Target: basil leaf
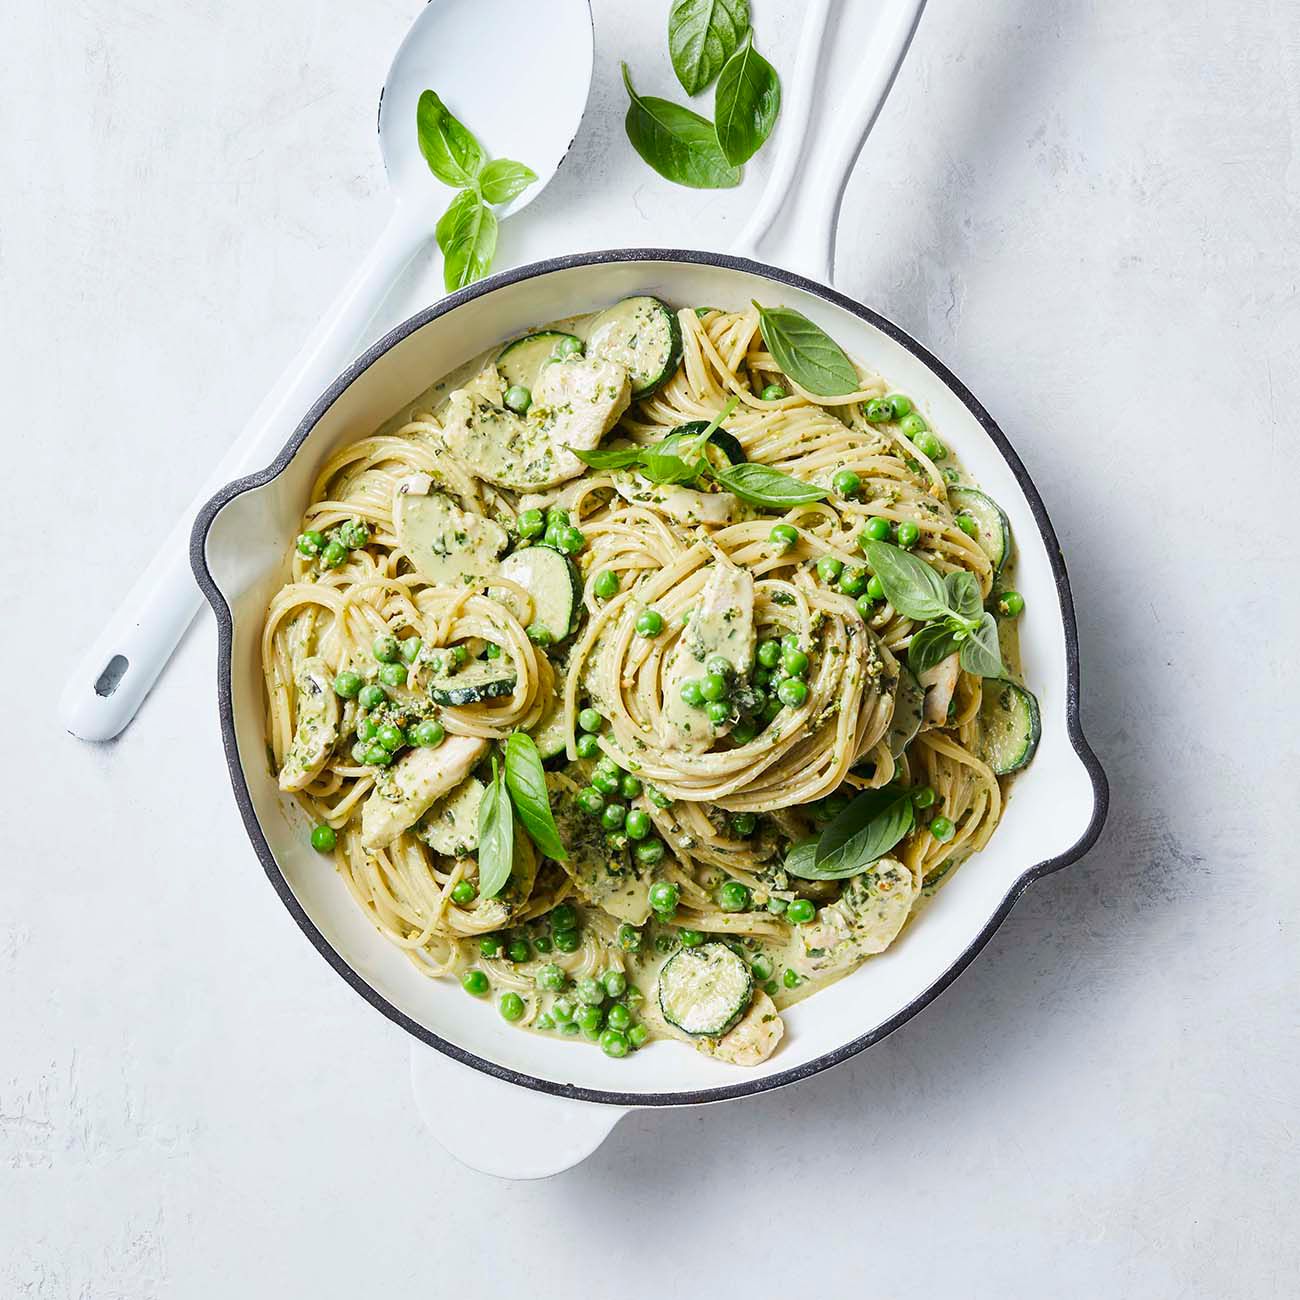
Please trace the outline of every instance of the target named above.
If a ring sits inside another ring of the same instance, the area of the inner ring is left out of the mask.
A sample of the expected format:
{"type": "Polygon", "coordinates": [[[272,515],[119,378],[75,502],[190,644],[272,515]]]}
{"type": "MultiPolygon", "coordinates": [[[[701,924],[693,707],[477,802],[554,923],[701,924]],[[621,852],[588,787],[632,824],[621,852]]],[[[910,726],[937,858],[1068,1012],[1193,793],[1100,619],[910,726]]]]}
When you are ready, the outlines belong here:
{"type": "Polygon", "coordinates": [[[499,773],[496,756],[492,760],[493,777],[484,794],[479,811],[478,888],[480,898],[491,898],[499,894],[509,879],[513,865],[514,837],[513,816],[510,799],[499,773]]]}
{"type": "Polygon", "coordinates": [[[950,613],[947,588],[941,576],[922,560],[897,546],[881,541],[870,540],[864,544],[868,562],[883,587],[889,603],[907,618],[927,621],[943,617],[950,613]]]}
{"type": "Polygon", "coordinates": [[[630,102],[625,119],[625,129],[629,140],[642,159],[665,179],[688,187],[706,189],[729,188],[740,184],[741,172],[729,164],[719,148],[713,123],[681,106],[659,98],[638,96],[632,85],[628,68],[623,64],[623,75],[630,102]]]}
{"type": "Polygon", "coordinates": [[[959,570],[945,575],[944,582],[950,609],[961,619],[967,621],[978,620],[983,612],[983,606],[978,582],[968,570],[959,570]]]}
{"type": "Polygon", "coordinates": [[[417,107],[417,128],[419,147],[433,174],[445,184],[459,188],[471,186],[485,164],[483,152],[475,137],[447,109],[435,92],[427,89],[420,96],[417,107]]]}
{"type": "Polygon", "coordinates": [[[934,667],[959,649],[959,644],[954,638],[952,630],[942,623],[931,623],[913,634],[908,650],[908,664],[914,674],[919,676],[934,667]]]}
{"type": "Polygon", "coordinates": [[[762,336],[769,351],[787,376],[809,392],[822,396],[842,395],[858,391],[860,381],[853,363],[838,345],[820,327],[797,311],[787,308],[766,309],[754,302],[759,311],[762,336]]]}
{"type": "Polygon", "coordinates": [[[624,468],[638,464],[646,450],[641,446],[622,448],[598,448],[590,451],[568,448],[585,464],[594,469],[611,469],[624,468]]]}
{"type": "Polygon", "coordinates": [[[684,89],[693,96],[707,87],[737,48],[749,29],[750,18],[748,0],[677,0],[670,11],[668,33],[670,56],[675,71],[684,89]]]}
{"type": "Polygon", "coordinates": [[[558,862],[567,861],[567,853],[560,837],[551,811],[543,767],[534,741],[527,733],[515,732],[508,737],[505,744],[505,779],[513,806],[525,830],[544,856],[558,862]]]}
{"type": "Polygon", "coordinates": [[[506,159],[496,159],[486,165],[479,176],[479,182],[483,199],[490,204],[503,204],[515,198],[538,179],[536,173],[524,164],[506,159]]]}
{"type": "Polygon", "coordinates": [[[983,677],[1000,677],[1003,672],[998,633],[997,622],[991,614],[986,612],[979,623],[961,644],[959,661],[962,668],[969,673],[983,677]]]}
{"type": "Polygon", "coordinates": [[[826,498],[826,491],[762,463],[742,463],[719,469],[709,467],[708,472],[715,481],[741,499],[754,505],[781,508],[818,501],[826,498]]]}
{"type": "Polygon", "coordinates": [[[863,791],[823,832],[818,842],[813,867],[818,879],[837,879],[860,873],[894,847],[913,826],[913,807],[910,791],[887,787],[863,791]]]}
{"type": "Polygon", "coordinates": [[[705,468],[703,461],[688,462],[676,455],[660,449],[663,444],[658,444],[654,447],[644,449],[639,470],[644,477],[657,485],[693,482],[705,468]]]}
{"type": "Polygon", "coordinates": [[[803,879],[819,879],[817,875],[812,874],[815,869],[815,859],[818,841],[815,837],[792,843],[787,853],[783,865],[786,873],[803,879]]]}
{"type": "Polygon", "coordinates": [[[497,241],[497,219],[489,207],[483,203],[474,189],[466,189],[457,194],[437,224],[435,231],[438,244],[444,255],[444,283],[449,292],[461,288],[486,275],[490,269],[497,241]]]}
{"type": "Polygon", "coordinates": [[[779,80],[775,68],[754,49],[751,31],[748,41],[726,63],[719,77],[715,106],[715,122],[719,145],[728,162],[739,167],[751,158],[770,136],[779,112],[781,96],[779,80]]]}

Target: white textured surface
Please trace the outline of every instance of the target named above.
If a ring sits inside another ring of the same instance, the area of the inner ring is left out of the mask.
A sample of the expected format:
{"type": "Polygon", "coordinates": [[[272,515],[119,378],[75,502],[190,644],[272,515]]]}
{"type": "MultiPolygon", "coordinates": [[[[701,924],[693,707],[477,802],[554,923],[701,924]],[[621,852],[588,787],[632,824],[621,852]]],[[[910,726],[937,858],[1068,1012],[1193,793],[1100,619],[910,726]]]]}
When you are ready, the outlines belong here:
{"type": "MultiPolygon", "coordinates": [[[[1084,657],[1084,721],[1113,781],[1111,825],[1088,860],[1032,889],[979,961],[939,1002],[865,1057],[799,1088],[723,1109],[632,1116],[585,1166],[543,1185],[503,1184],[461,1169],[425,1133],[408,1096],[407,1039],[345,988],[295,931],[250,854],[229,795],[212,704],[213,634],[205,618],[126,736],[98,750],[59,735],[51,717],[62,673],[382,222],[386,200],[373,137],[375,89],[415,3],[86,2],[8,7],[0,23],[7,75],[0,144],[0,384],[5,394],[7,619],[0,645],[8,705],[0,900],[0,1296],[93,1297],[567,1293],[582,1285],[647,1297],[724,1267],[765,1294],[1263,1297],[1293,1293],[1299,1257],[1287,1212],[1296,1188],[1297,1017],[1294,643],[1300,624],[1283,534],[1295,517],[1287,441],[1299,403],[1300,35],[1282,0],[1235,6],[935,0],[849,191],[838,281],[930,344],[1000,418],[1046,497],[1072,569],[1084,657]]],[[[623,141],[617,59],[628,56],[643,91],[674,94],[661,36],[665,3],[597,0],[597,86],[577,148],[551,187],[502,237],[501,264],[578,246],[726,243],[757,186],[718,196],[675,190],[645,170],[623,141]]],[[[769,53],[793,47],[775,0],[755,3],[769,53]]],[[[425,263],[391,306],[394,319],[425,299],[438,269],[425,263]]]]}

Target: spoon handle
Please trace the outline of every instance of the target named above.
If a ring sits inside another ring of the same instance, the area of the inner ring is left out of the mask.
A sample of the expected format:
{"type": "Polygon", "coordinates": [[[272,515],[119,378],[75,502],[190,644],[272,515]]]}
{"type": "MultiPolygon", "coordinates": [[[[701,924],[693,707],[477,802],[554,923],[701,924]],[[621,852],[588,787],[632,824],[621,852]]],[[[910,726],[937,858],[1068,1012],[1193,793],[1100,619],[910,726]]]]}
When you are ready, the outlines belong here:
{"type": "Polygon", "coordinates": [[[304,346],[163,542],[153,562],[136,583],[70,676],[60,700],[60,719],[67,730],[84,740],[102,741],[113,738],[128,724],[161,672],[202,603],[189,562],[190,529],[197,511],[227,482],[266,466],[282,448],[297,422],[356,353],[390,287],[432,233],[432,223],[399,205],[375,245],[329,309],[324,313],[304,346]]]}

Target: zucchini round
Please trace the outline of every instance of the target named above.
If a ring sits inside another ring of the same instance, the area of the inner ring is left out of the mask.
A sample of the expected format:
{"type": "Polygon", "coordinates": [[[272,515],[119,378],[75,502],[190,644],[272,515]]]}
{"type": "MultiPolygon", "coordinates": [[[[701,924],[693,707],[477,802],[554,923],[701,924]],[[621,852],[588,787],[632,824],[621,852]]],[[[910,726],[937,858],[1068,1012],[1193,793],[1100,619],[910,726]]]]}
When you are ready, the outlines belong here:
{"type": "Polygon", "coordinates": [[[510,660],[503,657],[497,660],[473,661],[453,673],[432,677],[428,690],[431,701],[440,705],[458,707],[479,703],[512,694],[516,687],[517,675],[510,660]]]}
{"type": "Polygon", "coordinates": [[[529,733],[533,739],[540,758],[545,763],[557,759],[565,754],[567,746],[567,730],[565,726],[564,712],[560,698],[553,694],[545,706],[540,719],[531,729],[529,733]]]}
{"type": "Polygon", "coordinates": [[[1009,521],[999,505],[982,491],[968,487],[955,487],[948,491],[948,501],[955,513],[968,515],[977,525],[976,541],[990,559],[995,580],[1001,573],[1011,555],[1012,541],[1009,521]]]}
{"type": "MultiPolygon", "coordinates": [[[[527,590],[533,599],[533,623],[545,628],[551,635],[552,642],[562,641],[575,630],[581,607],[582,583],[575,566],[566,554],[547,545],[539,544],[515,551],[502,562],[499,569],[501,575],[527,590]]],[[[508,595],[499,588],[488,592],[492,597],[510,606],[508,595]]]]}
{"type": "Polygon", "coordinates": [[[682,356],[682,339],[680,325],[675,313],[659,299],[646,295],[625,298],[597,315],[592,323],[587,342],[588,354],[619,363],[627,370],[631,380],[633,397],[644,397],[667,381],[680,364],[682,356]]]}
{"type": "Polygon", "coordinates": [[[983,695],[979,717],[980,728],[978,755],[998,775],[1006,775],[1021,770],[1032,760],[1041,736],[1041,721],[1038,703],[1034,695],[1022,686],[1007,679],[986,679],[983,684],[983,695]]]}
{"type": "Polygon", "coordinates": [[[543,367],[557,358],[557,348],[567,341],[577,345],[574,355],[582,353],[582,342],[575,336],[563,331],[547,330],[533,333],[515,340],[505,346],[497,358],[497,369],[507,388],[514,386],[523,386],[531,391],[543,367]]]}
{"type": "Polygon", "coordinates": [[[719,1038],[738,1021],[750,1003],[753,993],[753,977],[749,965],[724,944],[711,941],[696,948],[682,948],[661,967],[658,982],[659,1005],[667,1021],[690,1036],[719,1038]]]}
{"type": "MultiPolygon", "coordinates": [[[[739,441],[724,429],[720,428],[714,430],[705,449],[706,453],[718,468],[745,463],[747,458],[739,441]]],[[[666,451],[675,441],[696,437],[708,427],[708,421],[691,421],[673,429],[664,440],[666,451]]]]}
{"type": "Polygon", "coordinates": [[[476,851],[479,843],[478,832],[479,809],[487,787],[474,776],[470,776],[458,786],[434,804],[415,826],[414,833],[437,853],[453,857],[464,857],[476,851]]]}
{"type": "Polygon", "coordinates": [[[923,719],[923,710],[925,693],[908,665],[899,660],[899,678],[895,693],[894,710],[887,739],[891,754],[895,760],[900,758],[919,730],[923,719]]]}

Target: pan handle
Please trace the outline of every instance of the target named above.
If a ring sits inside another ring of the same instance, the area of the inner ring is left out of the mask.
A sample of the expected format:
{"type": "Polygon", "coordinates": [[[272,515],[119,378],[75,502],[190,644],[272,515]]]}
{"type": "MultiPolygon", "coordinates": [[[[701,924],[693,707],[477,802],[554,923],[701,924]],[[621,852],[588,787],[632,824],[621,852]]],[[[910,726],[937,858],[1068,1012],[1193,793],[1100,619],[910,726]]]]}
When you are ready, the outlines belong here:
{"type": "Polygon", "coordinates": [[[795,269],[827,285],[833,278],[836,227],[845,189],[859,153],[893,85],[920,20],[926,0],[883,0],[864,57],[853,67],[851,84],[841,87],[820,75],[830,56],[825,39],[831,0],[808,0],[793,74],[785,94],[786,107],[775,160],[761,199],[732,249],[735,254],[795,269]],[[826,143],[809,139],[815,120],[824,129],[826,143]]]}

